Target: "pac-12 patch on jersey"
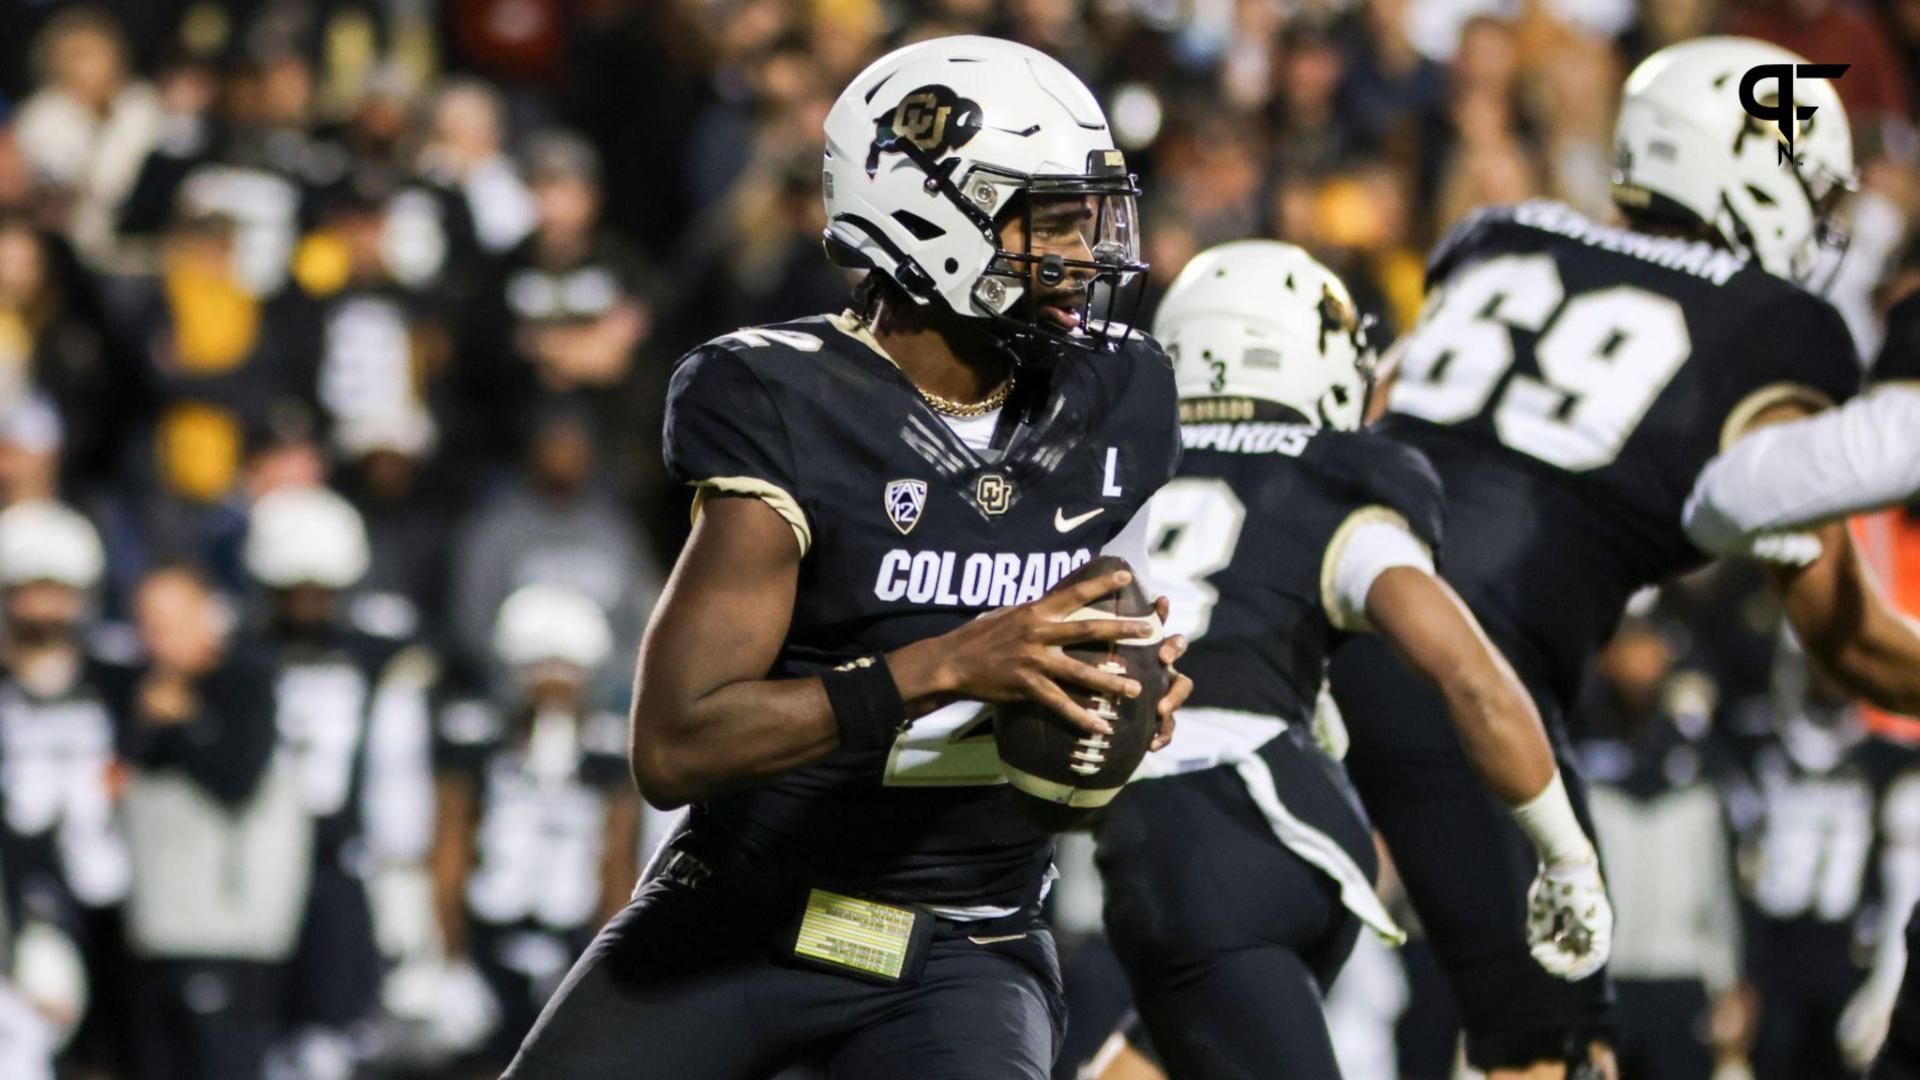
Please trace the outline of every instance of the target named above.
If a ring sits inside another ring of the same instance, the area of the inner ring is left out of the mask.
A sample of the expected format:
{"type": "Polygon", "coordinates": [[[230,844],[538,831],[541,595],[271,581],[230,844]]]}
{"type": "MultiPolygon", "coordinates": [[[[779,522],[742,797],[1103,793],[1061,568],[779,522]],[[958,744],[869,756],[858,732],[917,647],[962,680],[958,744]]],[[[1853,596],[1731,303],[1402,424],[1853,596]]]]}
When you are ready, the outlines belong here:
{"type": "Polygon", "coordinates": [[[925,504],[928,488],[924,481],[903,479],[888,482],[885,491],[885,500],[889,518],[902,535],[909,534],[918,522],[925,504]]]}

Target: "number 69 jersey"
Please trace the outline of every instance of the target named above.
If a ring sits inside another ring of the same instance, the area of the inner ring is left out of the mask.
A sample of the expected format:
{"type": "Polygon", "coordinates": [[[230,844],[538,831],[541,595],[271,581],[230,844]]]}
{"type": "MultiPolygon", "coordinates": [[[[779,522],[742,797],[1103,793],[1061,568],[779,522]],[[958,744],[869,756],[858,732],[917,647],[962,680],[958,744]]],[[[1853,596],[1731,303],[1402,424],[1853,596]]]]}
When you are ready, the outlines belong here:
{"type": "Polygon", "coordinates": [[[1852,341],[1837,311],[1814,295],[1706,242],[1659,237],[1598,225],[1557,203],[1541,201],[1481,212],[1457,228],[1435,252],[1428,271],[1429,299],[1421,320],[1406,337],[1383,431],[1427,453],[1445,484],[1450,558],[1447,575],[1527,682],[1566,702],[1575,694],[1586,658],[1608,636],[1633,591],[1706,561],[1683,534],[1682,507],[1702,468],[1756,416],[1779,403],[1826,406],[1852,395],[1861,380],[1852,341]]]}

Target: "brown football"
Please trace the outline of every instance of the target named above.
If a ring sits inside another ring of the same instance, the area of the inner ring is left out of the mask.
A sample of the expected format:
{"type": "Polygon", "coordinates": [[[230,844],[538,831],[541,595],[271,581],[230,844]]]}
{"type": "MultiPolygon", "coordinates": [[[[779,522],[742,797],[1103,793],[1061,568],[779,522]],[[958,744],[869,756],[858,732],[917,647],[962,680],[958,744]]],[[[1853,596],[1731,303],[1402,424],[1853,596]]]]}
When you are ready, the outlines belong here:
{"type": "MultiPolygon", "coordinates": [[[[1171,681],[1171,673],[1157,658],[1163,631],[1138,577],[1126,587],[1097,600],[1068,619],[1141,618],[1155,625],[1150,638],[1114,643],[1087,642],[1066,646],[1066,653],[1082,662],[1131,676],[1142,685],[1142,694],[1132,699],[1105,696],[1076,684],[1061,682],[1062,688],[1080,705],[1108,720],[1114,730],[1108,737],[1089,735],[1050,708],[1034,702],[999,706],[993,726],[1002,769],[1030,817],[1047,829],[1058,831],[1083,825],[1119,792],[1145,756],[1158,726],[1156,706],[1171,681]]],[[[1120,569],[1131,569],[1122,558],[1100,555],[1055,586],[1061,589],[1120,569]]]]}

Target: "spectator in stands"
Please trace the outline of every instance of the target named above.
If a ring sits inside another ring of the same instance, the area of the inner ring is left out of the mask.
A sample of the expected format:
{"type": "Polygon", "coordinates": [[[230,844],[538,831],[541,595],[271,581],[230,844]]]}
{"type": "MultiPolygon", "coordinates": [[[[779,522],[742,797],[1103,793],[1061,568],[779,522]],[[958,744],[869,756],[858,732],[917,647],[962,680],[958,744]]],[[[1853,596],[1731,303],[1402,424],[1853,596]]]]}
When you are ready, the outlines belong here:
{"type": "Polygon", "coordinates": [[[437,433],[431,417],[421,408],[373,417],[336,427],[332,440],[343,465],[337,486],[363,516],[369,536],[369,571],[355,590],[348,608],[348,620],[363,631],[398,639],[420,639],[438,652],[451,650],[455,643],[445,640],[448,557],[457,504],[446,497],[429,473],[437,433]]]}
{"type": "Polygon", "coordinates": [[[260,1076],[267,1053],[283,1028],[288,962],[297,942],[311,876],[312,824],[301,804],[298,777],[274,759],[273,688],[267,663],[247,637],[230,634],[231,621],[195,570],[170,565],[153,571],[140,584],[134,611],[146,657],[128,671],[118,708],[130,774],[125,799],[133,871],[126,932],[133,959],[133,1075],[139,1080],[194,1080],[260,1076]]]}
{"type": "Polygon", "coordinates": [[[59,488],[58,474],[64,437],[64,426],[61,413],[43,397],[31,397],[0,413],[0,505],[12,505],[19,502],[53,498],[59,488]]]}
{"type": "MultiPolygon", "coordinates": [[[[477,670],[496,671],[489,634],[493,615],[510,594],[528,584],[549,584],[570,587],[594,599],[612,626],[615,655],[633,656],[646,615],[664,583],[659,564],[620,504],[611,496],[599,475],[594,445],[584,418],[576,408],[549,409],[540,417],[528,458],[517,480],[481,505],[462,527],[454,552],[450,615],[454,633],[469,664],[477,670]]],[[[625,690],[624,676],[596,689],[605,700],[616,700],[625,690]]]]}
{"type": "Polygon", "coordinates": [[[161,111],[158,96],[129,70],[126,49],[118,24],[101,9],[76,6],[49,21],[36,40],[33,60],[39,88],[21,107],[16,123],[21,145],[42,186],[58,190],[68,206],[67,232],[92,264],[103,269],[113,266],[116,219],[120,202],[132,188],[143,161],[160,133],[161,111]]]}
{"type": "Polygon", "coordinates": [[[464,201],[482,249],[495,255],[509,250],[523,240],[536,222],[534,202],[505,148],[503,104],[498,93],[485,83],[472,80],[453,80],[446,83],[435,102],[431,135],[419,158],[424,175],[457,191],[464,201]]]}
{"type": "Polygon", "coordinates": [[[1363,14],[1364,22],[1352,38],[1348,74],[1341,87],[1341,112],[1354,129],[1355,136],[1373,151],[1389,150],[1404,158],[1412,154],[1420,125],[1431,122],[1443,105],[1447,90],[1447,70],[1443,65],[1418,53],[1406,33],[1408,0],[1367,0],[1363,14]]]}
{"type": "Polygon", "coordinates": [[[102,318],[79,287],[70,287],[58,264],[52,240],[40,234],[25,215],[0,213],[0,415],[25,406],[35,397],[45,398],[60,416],[72,418],[66,433],[65,471],[71,487],[95,481],[116,463],[125,426],[134,419],[140,397],[128,372],[122,370],[102,318]]]}
{"type": "MultiPolygon", "coordinates": [[[[536,230],[506,256],[494,278],[478,294],[464,322],[453,417],[456,455],[471,453],[498,467],[519,460],[527,447],[529,419],[546,403],[577,401],[593,413],[595,440],[602,456],[615,470],[631,471],[634,456],[644,451],[631,440],[637,423],[634,369],[636,352],[652,331],[653,317],[643,266],[634,252],[600,225],[601,195],[598,154],[585,141],[569,133],[548,130],[530,139],[526,157],[537,214],[536,230]]],[[[658,454],[649,426],[646,453],[658,454]]]]}

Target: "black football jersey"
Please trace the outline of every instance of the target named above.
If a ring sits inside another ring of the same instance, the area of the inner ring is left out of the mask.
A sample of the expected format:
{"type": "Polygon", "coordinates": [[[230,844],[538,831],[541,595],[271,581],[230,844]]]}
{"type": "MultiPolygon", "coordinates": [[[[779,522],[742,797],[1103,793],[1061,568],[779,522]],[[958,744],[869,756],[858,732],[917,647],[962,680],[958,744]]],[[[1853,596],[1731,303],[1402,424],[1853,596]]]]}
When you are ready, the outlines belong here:
{"type": "Polygon", "coordinates": [[[1885,338],[1871,373],[1871,381],[1875,383],[1899,382],[1920,383],[1920,292],[1916,292],[1895,305],[1888,313],[1885,338]]]}
{"type": "MultiPolygon", "coordinates": [[[[969,449],[926,404],[902,371],[848,317],[832,315],[732,333],[689,353],[671,379],[664,450],[672,475],[698,489],[760,496],[790,522],[803,551],[791,624],[770,678],[799,677],[950,631],[987,610],[1036,599],[1116,536],[1176,468],[1180,451],[1171,365],[1155,343],[1135,334],[1115,354],[1063,354],[1044,382],[1016,389],[989,454],[969,449]]],[[[998,768],[988,712],[957,705],[917,720],[888,751],[846,752],[693,807],[693,828],[721,831],[755,855],[803,869],[810,878],[870,897],[947,905],[1017,906],[1035,901],[1050,854],[1050,839],[1022,819],[998,768]]]]}
{"type": "MultiPolygon", "coordinates": [[[[430,759],[431,726],[424,716],[401,716],[402,711],[425,708],[425,699],[394,693],[381,700],[381,680],[405,644],[355,630],[339,629],[313,639],[272,641],[274,660],[275,721],[281,752],[299,777],[305,805],[315,821],[317,843],[332,858],[345,846],[360,839],[370,823],[365,803],[376,725],[418,720],[419,758],[430,759]]],[[[408,824],[381,822],[380,827],[405,832],[408,824]]]]}
{"type": "Polygon", "coordinates": [[[1742,767],[1725,786],[1743,850],[1744,886],[1757,914],[1774,921],[1801,921],[1843,927],[1850,934],[1880,896],[1880,852],[1889,831],[1910,835],[1920,826],[1920,774],[1913,749],[1872,736],[1854,740],[1791,721],[1783,732],[1731,740],[1742,767]]]}
{"type": "Polygon", "coordinates": [[[1556,202],[1536,202],[1482,212],[1461,225],[1437,248],[1428,271],[1429,300],[1421,321],[1406,337],[1384,432],[1426,452],[1445,484],[1450,579],[1527,682],[1568,703],[1577,692],[1585,660],[1613,631],[1632,592],[1705,561],[1682,532],[1682,507],[1702,468],[1749,419],[1769,406],[1795,400],[1823,406],[1851,396],[1861,380],[1852,341],[1837,311],[1810,293],[1708,243],[1650,236],[1595,224],[1556,202]]]}
{"type": "Polygon", "coordinates": [[[0,672],[0,827],[19,838],[26,862],[7,868],[25,880],[31,873],[44,872],[83,905],[102,908],[122,900],[130,883],[131,868],[127,844],[116,808],[116,730],[113,708],[124,675],[110,665],[88,656],[75,680],[61,692],[44,696],[33,691],[10,672],[0,672]]]}
{"type": "Polygon", "coordinates": [[[1442,493],[1434,470],[1416,450],[1372,434],[1323,430],[1297,424],[1247,421],[1185,424],[1182,431],[1186,451],[1178,477],[1156,496],[1151,519],[1152,582],[1170,600],[1169,632],[1187,633],[1191,645],[1180,666],[1195,682],[1189,706],[1231,709],[1309,724],[1329,652],[1344,637],[1328,613],[1329,574],[1343,535],[1372,516],[1396,515],[1436,553],[1441,539],[1442,493]]]}
{"type": "Polygon", "coordinates": [[[473,869],[464,888],[470,917],[489,926],[574,933],[591,931],[603,897],[602,867],[606,848],[608,812],[617,792],[632,790],[626,755],[627,725],[625,716],[595,711],[536,717],[525,707],[505,713],[484,700],[460,697],[438,709],[435,744],[436,768],[465,779],[475,796],[473,869]]]}

